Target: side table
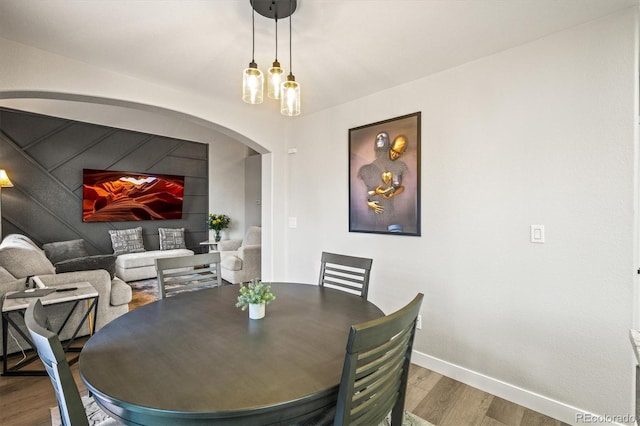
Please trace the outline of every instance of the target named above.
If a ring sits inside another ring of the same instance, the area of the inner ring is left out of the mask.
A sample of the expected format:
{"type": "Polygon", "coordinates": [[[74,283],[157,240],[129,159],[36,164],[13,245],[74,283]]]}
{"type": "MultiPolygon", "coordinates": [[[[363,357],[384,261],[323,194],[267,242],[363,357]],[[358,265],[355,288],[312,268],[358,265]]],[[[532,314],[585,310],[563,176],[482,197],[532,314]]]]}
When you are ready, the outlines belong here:
{"type": "Polygon", "coordinates": [[[219,243],[214,240],[206,240],[208,241],[203,241],[199,243],[202,246],[208,246],[209,250],[208,249],[209,252],[218,250],[217,246],[218,244],[219,243]]]}
{"type": "MultiPolygon", "coordinates": [[[[86,310],[80,322],[69,340],[63,343],[64,353],[75,352],[80,352],[81,348],[71,347],[82,327],[89,317],[89,327],[91,335],[95,332],[95,328],[99,293],[89,282],[78,282],[56,287],[56,291],[39,298],[44,306],[56,305],[68,302],[73,302],[63,322],[57,330],[53,330],[58,334],[62,332],[81,301],[87,301],[86,310]],[[73,290],[63,290],[73,288],[73,290]]],[[[19,327],[19,322],[24,324],[24,314],[29,304],[35,297],[9,298],[13,294],[20,293],[19,291],[7,292],[2,300],[2,323],[3,349],[2,353],[3,363],[2,376],[23,376],[34,375],[38,376],[48,374],[43,370],[20,370],[38,358],[37,353],[32,354],[8,368],[7,359],[8,332],[10,326],[33,348],[34,346],[27,332],[19,327]]],[[[78,361],[79,355],[69,360],[70,365],[78,361]]]]}

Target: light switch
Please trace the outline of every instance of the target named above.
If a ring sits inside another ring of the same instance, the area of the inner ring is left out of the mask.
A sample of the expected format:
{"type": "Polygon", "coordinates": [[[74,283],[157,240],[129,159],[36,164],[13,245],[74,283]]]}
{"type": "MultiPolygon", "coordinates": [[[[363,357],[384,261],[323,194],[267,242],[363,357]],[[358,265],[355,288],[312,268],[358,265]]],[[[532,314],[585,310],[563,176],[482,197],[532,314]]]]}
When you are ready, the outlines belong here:
{"type": "Polygon", "coordinates": [[[545,241],[545,236],[544,225],[531,225],[531,242],[534,243],[544,243],[545,241]]]}
{"type": "Polygon", "coordinates": [[[297,228],[297,217],[289,217],[288,221],[289,223],[289,228],[297,228]]]}

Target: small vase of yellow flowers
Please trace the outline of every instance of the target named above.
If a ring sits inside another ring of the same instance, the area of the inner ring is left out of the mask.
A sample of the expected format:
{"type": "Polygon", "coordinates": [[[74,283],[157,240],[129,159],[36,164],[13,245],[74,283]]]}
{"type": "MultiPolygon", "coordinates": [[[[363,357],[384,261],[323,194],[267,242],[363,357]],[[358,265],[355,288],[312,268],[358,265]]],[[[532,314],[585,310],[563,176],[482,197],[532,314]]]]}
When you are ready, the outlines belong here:
{"type": "Polygon", "coordinates": [[[214,230],[215,234],[215,242],[219,242],[221,238],[221,231],[229,227],[230,221],[229,215],[221,214],[209,214],[207,222],[208,229],[214,230]]]}

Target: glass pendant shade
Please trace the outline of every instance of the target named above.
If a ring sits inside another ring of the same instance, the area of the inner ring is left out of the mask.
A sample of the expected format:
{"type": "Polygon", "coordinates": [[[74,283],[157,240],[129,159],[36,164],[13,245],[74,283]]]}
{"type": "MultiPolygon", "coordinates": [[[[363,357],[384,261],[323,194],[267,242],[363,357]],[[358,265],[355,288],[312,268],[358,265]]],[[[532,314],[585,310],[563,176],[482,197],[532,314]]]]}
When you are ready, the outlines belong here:
{"type": "Polygon", "coordinates": [[[281,114],[288,116],[296,116],[300,114],[300,85],[295,81],[295,77],[291,74],[289,74],[286,81],[281,84],[281,114]]]}
{"type": "Polygon", "coordinates": [[[264,82],[262,72],[257,68],[257,64],[253,61],[248,65],[250,66],[243,71],[243,93],[242,97],[244,102],[252,104],[259,104],[263,102],[264,82]]]}
{"type": "Polygon", "coordinates": [[[277,61],[273,61],[273,66],[269,69],[268,74],[268,97],[274,99],[280,99],[281,95],[281,86],[284,79],[284,69],[280,68],[280,63],[277,61]]]}

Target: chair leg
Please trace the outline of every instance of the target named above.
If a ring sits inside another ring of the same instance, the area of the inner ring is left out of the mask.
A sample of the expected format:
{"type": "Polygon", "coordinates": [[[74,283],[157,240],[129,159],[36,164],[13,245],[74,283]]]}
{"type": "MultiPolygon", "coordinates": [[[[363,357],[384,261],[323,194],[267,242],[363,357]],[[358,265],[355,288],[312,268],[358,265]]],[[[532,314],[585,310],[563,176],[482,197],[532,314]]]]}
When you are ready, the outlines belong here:
{"type": "Polygon", "coordinates": [[[390,425],[393,426],[402,426],[403,420],[403,416],[404,412],[402,404],[395,404],[392,410],[391,415],[391,420],[390,425]]]}

